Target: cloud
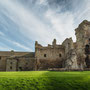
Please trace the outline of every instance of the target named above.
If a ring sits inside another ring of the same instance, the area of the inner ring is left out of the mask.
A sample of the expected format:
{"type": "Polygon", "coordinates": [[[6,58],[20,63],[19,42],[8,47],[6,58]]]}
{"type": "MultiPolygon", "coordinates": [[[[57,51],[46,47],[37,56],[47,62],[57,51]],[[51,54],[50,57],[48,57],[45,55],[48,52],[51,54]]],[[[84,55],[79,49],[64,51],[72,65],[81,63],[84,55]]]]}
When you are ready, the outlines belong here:
{"type": "Polygon", "coordinates": [[[45,0],[37,0],[37,4],[47,5],[47,1],[45,0]]]}
{"type": "Polygon", "coordinates": [[[51,42],[51,38],[55,37],[52,35],[54,34],[51,34],[49,30],[51,29],[49,28],[47,23],[47,25],[43,24],[45,23],[43,22],[36,16],[30,11],[29,11],[20,5],[14,3],[9,0],[7,1],[9,2],[5,3],[3,2],[5,6],[9,13],[9,14],[10,15],[6,14],[12,21],[13,19],[13,22],[17,23],[20,28],[20,32],[24,34],[22,35],[25,35],[29,38],[35,41],[36,40],[40,41],[41,42],[45,42],[43,43],[47,42],[51,42]],[[9,12],[10,7],[11,9],[9,12]]]}
{"type": "Polygon", "coordinates": [[[20,41],[24,41],[22,42],[26,44],[23,44],[14,38],[13,42],[12,39],[12,37],[10,38],[6,37],[12,41],[12,45],[16,45],[16,46],[25,50],[32,50],[31,46],[33,45],[34,47],[34,43],[36,40],[43,45],[47,45],[49,42],[50,44],[55,37],[58,41],[58,43],[62,43],[64,39],[69,37],[73,37],[74,42],[75,40],[75,34],[74,29],[77,28],[78,24],[85,19],[90,20],[90,0],[81,0],[83,1],[77,0],[29,0],[31,1],[27,0],[28,1],[24,0],[0,0],[0,7],[2,7],[0,12],[2,11],[3,14],[7,17],[6,19],[4,18],[7,22],[7,24],[4,20],[3,24],[3,28],[5,26],[9,26],[9,28],[5,27],[6,28],[9,30],[3,30],[8,32],[9,35],[12,34],[12,36],[15,34],[16,36],[16,38],[18,38],[17,36],[18,32],[25,38],[20,38],[19,37],[20,41]],[[29,43],[29,40],[33,42],[30,43],[30,47],[27,46],[27,38],[29,43]],[[14,25],[11,24],[13,23],[14,25]],[[10,34],[9,31],[11,32],[10,34]],[[17,34],[16,32],[17,30],[17,34]],[[19,28],[16,28],[17,27],[19,28]]]}
{"type": "Polygon", "coordinates": [[[8,51],[12,50],[12,49],[8,47],[0,46],[0,51],[8,51]]]}
{"type": "Polygon", "coordinates": [[[3,51],[12,50],[12,48],[10,48],[10,47],[6,45],[1,42],[0,43],[0,50],[3,51]]]}
{"type": "Polygon", "coordinates": [[[52,27],[52,29],[54,32],[52,33],[56,33],[57,36],[61,38],[59,39],[61,43],[65,38],[72,37],[73,37],[74,42],[75,40],[74,27],[74,18],[72,14],[73,13],[68,12],[58,13],[54,12],[56,11],[48,10],[45,15],[45,16],[48,20],[50,23],[52,27]]]}
{"type": "Polygon", "coordinates": [[[4,33],[0,31],[0,35],[2,36],[6,35],[4,33]]]}
{"type": "MultiPolygon", "coordinates": [[[[33,51],[31,48],[19,43],[19,42],[14,41],[6,38],[4,36],[3,38],[4,40],[16,47],[18,47],[25,51],[33,51]]],[[[3,45],[6,47],[9,47],[4,44],[3,45]]],[[[11,48],[8,49],[13,50],[11,48]]],[[[16,50],[17,52],[17,49],[13,49],[16,50]]]]}
{"type": "Polygon", "coordinates": [[[26,50],[27,51],[31,51],[33,50],[25,46],[20,44],[21,43],[15,42],[12,41],[12,43],[18,47],[19,47],[26,50]]]}

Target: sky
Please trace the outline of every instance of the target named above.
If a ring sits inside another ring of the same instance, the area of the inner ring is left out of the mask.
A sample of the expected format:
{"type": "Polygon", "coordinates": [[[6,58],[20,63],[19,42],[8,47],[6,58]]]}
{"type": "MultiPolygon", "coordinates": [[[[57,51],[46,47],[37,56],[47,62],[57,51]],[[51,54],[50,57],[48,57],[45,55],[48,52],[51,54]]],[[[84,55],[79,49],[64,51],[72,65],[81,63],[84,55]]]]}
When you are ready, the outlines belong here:
{"type": "Polygon", "coordinates": [[[75,32],[75,28],[77,28],[80,23],[84,20],[86,20],[90,21],[90,0],[0,0],[0,51],[8,51],[12,50],[19,51],[23,51],[34,52],[35,50],[35,41],[37,41],[44,46],[45,46],[48,44],[52,44],[52,42],[54,38],[57,39],[57,44],[60,44],[67,38],[73,37],[72,38],[74,42],[76,41],[75,32]]]}

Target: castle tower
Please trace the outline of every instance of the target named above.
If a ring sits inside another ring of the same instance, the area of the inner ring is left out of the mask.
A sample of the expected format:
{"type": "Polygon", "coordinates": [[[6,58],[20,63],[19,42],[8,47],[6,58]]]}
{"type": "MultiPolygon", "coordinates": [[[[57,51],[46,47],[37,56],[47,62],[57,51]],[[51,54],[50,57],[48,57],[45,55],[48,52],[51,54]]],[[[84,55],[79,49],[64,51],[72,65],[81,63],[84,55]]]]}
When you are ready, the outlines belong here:
{"type": "Polygon", "coordinates": [[[61,44],[64,46],[65,50],[65,68],[68,70],[74,70],[78,69],[77,58],[76,51],[74,47],[74,44],[72,38],[68,38],[61,44]]]}
{"type": "Polygon", "coordinates": [[[83,68],[87,67],[88,69],[90,66],[90,57],[89,59],[90,55],[90,22],[89,22],[86,20],[84,20],[75,31],[76,33],[76,42],[77,48],[76,49],[79,63],[80,67],[83,68]],[[88,64],[87,65],[87,63],[88,63],[88,64]]]}

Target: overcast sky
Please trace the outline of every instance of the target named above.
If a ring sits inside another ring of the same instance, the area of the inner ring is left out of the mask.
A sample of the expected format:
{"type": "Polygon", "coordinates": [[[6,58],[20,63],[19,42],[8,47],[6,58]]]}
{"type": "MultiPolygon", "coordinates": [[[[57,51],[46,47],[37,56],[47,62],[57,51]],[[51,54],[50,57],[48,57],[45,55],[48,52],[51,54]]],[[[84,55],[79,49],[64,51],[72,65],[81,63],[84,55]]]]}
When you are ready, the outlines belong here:
{"type": "Polygon", "coordinates": [[[37,41],[41,44],[44,45],[51,44],[53,39],[55,38],[57,39],[57,43],[60,44],[67,38],[72,37],[74,41],[76,40],[74,31],[83,20],[87,20],[90,21],[90,0],[0,0],[0,51],[14,50],[19,51],[34,51],[34,47],[35,41],[37,41]]]}

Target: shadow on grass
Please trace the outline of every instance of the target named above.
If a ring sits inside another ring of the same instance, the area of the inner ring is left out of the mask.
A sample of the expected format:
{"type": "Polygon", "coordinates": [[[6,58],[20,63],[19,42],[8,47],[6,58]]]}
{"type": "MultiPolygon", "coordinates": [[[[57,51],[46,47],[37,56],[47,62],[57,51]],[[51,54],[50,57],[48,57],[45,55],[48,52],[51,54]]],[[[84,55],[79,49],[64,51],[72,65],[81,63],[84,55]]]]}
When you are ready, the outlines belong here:
{"type": "Polygon", "coordinates": [[[45,75],[42,75],[46,77],[41,78],[43,77],[38,78],[41,80],[42,84],[41,83],[42,88],[40,89],[39,87],[39,90],[90,90],[90,78],[87,78],[90,76],[87,74],[83,74],[82,72],[78,73],[80,72],[69,72],[65,73],[67,72],[61,72],[49,71],[43,74],[45,75]]]}

